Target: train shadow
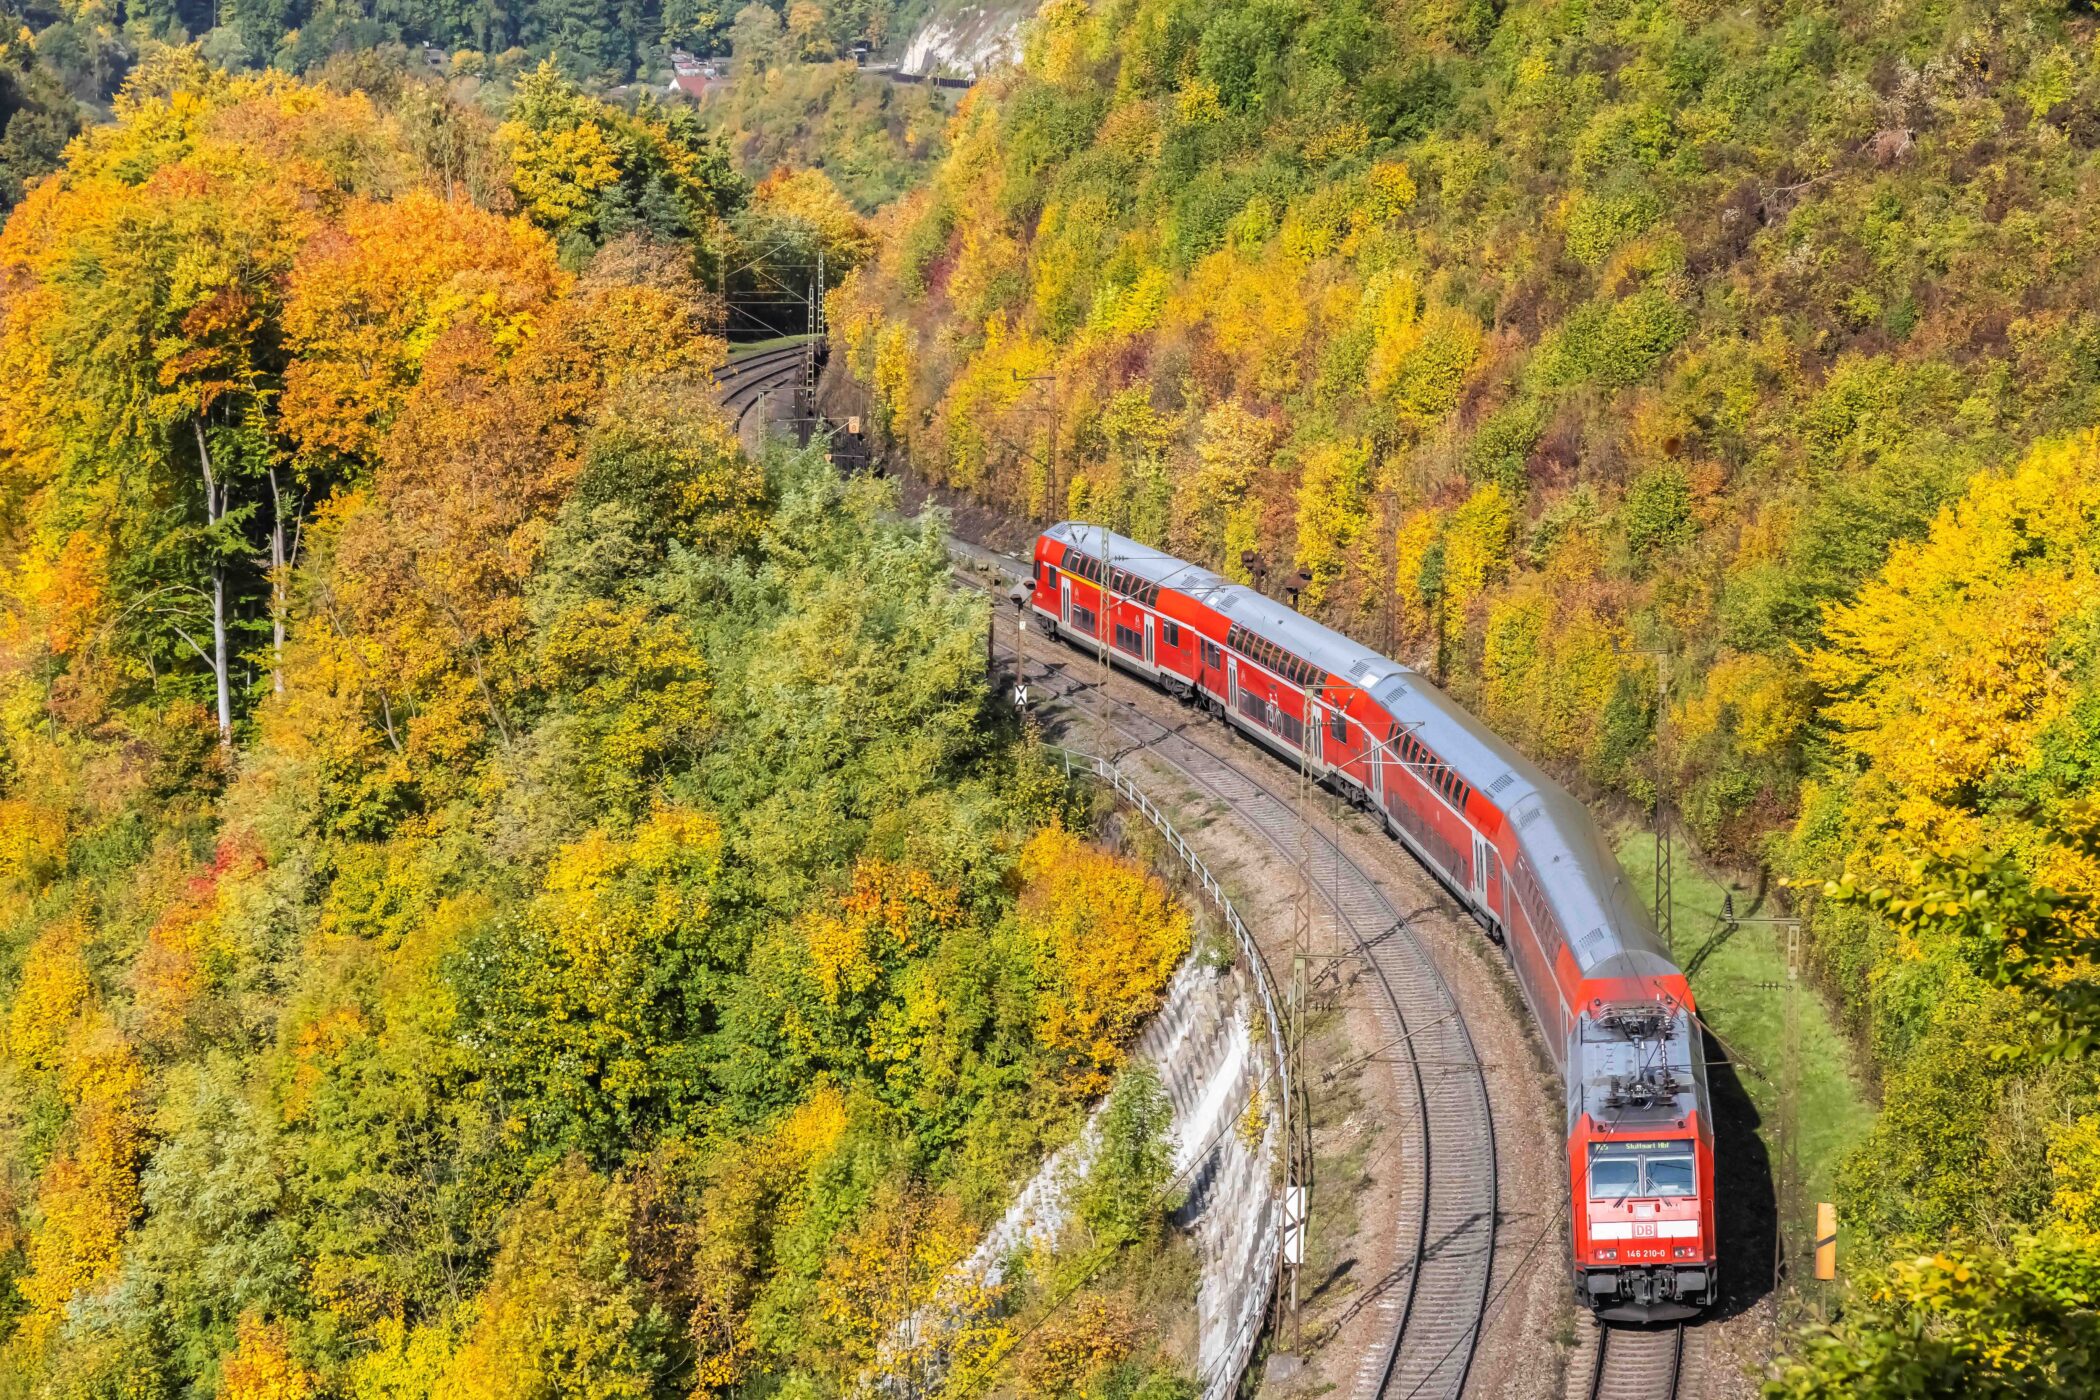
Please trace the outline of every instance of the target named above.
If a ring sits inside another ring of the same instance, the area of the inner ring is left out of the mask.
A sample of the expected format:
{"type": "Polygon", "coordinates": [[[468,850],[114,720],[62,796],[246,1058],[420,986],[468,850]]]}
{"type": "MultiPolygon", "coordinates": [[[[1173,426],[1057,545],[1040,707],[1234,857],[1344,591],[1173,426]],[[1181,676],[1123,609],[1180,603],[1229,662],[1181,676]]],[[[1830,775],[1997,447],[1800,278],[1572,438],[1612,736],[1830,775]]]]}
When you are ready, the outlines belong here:
{"type": "Polygon", "coordinates": [[[1760,1116],[1744,1087],[1737,1068],[1719,1044],[1706,1036],[1709,1083],[1714,1119],[1716,1170],[1716,1220],[1721,1271],[1721,1295],[1711,1315],[1717,1318],[1737,1317],[1768,1297],[1773,1286],[1778,1242],[1778,1212],[1774,1171],[1764,1140],[1759,1136],[1760,1116]]]}

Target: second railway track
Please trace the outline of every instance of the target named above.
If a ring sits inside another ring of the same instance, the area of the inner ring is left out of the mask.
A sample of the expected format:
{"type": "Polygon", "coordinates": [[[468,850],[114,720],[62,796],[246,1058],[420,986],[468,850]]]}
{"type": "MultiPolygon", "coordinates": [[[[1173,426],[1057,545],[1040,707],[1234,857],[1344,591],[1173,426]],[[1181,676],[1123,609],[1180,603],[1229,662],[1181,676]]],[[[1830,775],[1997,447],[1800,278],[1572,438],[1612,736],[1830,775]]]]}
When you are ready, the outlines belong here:
{"type": "MultiPolygon", "coordinates": [[[[1115,758],[1142,750],[1233,811],[1285,858],[1303,866],[1308,884],[1353,945],[1348,950],[1369,972],[1383,1042],[1373,1055],[1389,1057],[1393,1102],[1400,1108],[1403,1169],[1398,1217],[1402,1224],[1401,1268],[1379,1284],[1374,1306],[1386,1324],[1387,1340],[1366,1355],[1357,1373],[1353,1400],[1455,1400],[1464,1393],[1490,1301],[1499,1202],[1494,1122],[1484,1072],[1454,995],[1435,963],[1373,879],[1330,836],[1303,820],[1296,806],[1255,775],[1183,732],[1076,674],[1087,663],[1074,651],[1047,662],[1010,647],[1031,687],[1122,736],[1115,758]]],[[[971,549],[971,556],[1007,575],[1018,564],[971,549]]]]}

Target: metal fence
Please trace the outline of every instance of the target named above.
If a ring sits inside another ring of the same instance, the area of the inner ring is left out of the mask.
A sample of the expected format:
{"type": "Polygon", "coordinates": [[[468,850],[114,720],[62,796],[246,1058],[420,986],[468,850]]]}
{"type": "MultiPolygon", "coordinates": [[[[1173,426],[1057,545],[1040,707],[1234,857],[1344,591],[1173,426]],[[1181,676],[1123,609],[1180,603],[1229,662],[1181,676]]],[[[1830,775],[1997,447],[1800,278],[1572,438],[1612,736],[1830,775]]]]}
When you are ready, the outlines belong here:
{"type": "MultiPolygon", "coordinates": [[[[1236,940],[1243,962],[1252,975],[1266,1023],[1273,1072],[1282,1103],[1288,1103],[1291,1087],[1283,1043],[1283,1021],[1264,957],[1223,887],[1162,810],[1126,773],[1108,759],[1051,745],[1049,750],[1061,757],[1069,777],[1083,771],[1108,784],[1114,793],[1153,824],[1198,883],[1236,940]]],[[[1263,1254],[1258,1274],[1249,1283],[1246,1313],[1236,1334],[1231,1363],[1220,1374],[1204,1377],[1204,1400],[1221,1400],[1234,1392],[1260,1336],[1260,1322],[1277,1279],[1281,1253],[1280,1237],[1263,1254]]],[[[1282,1229],[1282,1212],[1279,1208],[1270,1217],[1282,1229]]],[[[1281,1187],[1272,1198],[1281,1207],[1281,1187]]],[[[1286,1163],[1291,1159],[1288,1142],[1284,1148],[1286,1163]]]]}

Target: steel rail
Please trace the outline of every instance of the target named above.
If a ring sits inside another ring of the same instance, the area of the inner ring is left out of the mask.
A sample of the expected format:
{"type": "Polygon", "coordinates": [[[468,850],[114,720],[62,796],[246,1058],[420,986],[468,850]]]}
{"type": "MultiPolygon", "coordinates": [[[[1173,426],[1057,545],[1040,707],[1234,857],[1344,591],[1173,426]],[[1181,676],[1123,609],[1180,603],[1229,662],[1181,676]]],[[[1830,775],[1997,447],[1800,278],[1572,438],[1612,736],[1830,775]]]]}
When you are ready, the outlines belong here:
{"type": "Polygon", "coordinates": [[[1594,1323],[1596,1345],[1589,1372],[1586,1400],[1676,1400],[1683,1390],[1690,1328],[1680,1321],[1661,1328],[1618,1327],[1604,1323],[1594,1323]]]}
{"type": "MultiPolygon", "coordinates": [[[[1300,819],[1289,801],[1176,726],[1171,728],[1098,687],[1063,675],[1062,663],[1038,663],[1043,679],[1066,682],[1051,694],[1121,731],[1133,749],[1145,750],[1240,816],[1287,860],[1303,860],[1309,884],[1355,942],[1355,953],[1385,996],[1377,1012],[1389,1040],[1405,1045],[1406,1059],[1392,1062],[1397,1096],[1406,1107],[1404,1162],[1403,1200],[1414,1234],[1404,1279],[1389,1278],[1376,1306],[1391,1317],[1388,1340],[1358,1372],[1358,1400],[1454,1399],[1464,1392],[1488,1307],[1498,1212],[1496,1146],[1484,1071],[1448,983],[1406,923],[1366,873],[1327,835],[1300,819]]],[[[1025,571],[1015,562],[972,546],[957,551],[1015,577],[1025,571]]]]}
{"type": "Polygon", "coordinates": [[[810,342],[731,360],[713,371],[721,404],[735,418],[739,418],[768,391],[797,381],[803,369],[810,342]]]}

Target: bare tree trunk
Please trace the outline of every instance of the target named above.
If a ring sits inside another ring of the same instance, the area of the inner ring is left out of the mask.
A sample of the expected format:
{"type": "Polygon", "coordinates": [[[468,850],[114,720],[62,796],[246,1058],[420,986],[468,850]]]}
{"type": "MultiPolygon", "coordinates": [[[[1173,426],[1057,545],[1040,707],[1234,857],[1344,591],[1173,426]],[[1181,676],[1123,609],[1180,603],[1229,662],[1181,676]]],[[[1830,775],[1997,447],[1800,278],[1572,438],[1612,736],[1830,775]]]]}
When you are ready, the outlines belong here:
{"type": "Polygon", "coordinates": [[[286,641],[287,585],[287,552],[283,499],[276,468],[271,466],[268,477],[272,500],[271,563],[272,657],[272,692],[281,696],[284,692],[284,653],[286,641]]]}
{"type": "MultiPolygon", "coordinates": [[[[232,745],[229,656],[225,609],[225,573],[223,561],[215,559],[211,567],[213,655],[212,666],[215,673],[218,729],[222,748],[232,745]]],[[[205,498],[208,526],[215,526],[223,513],[224,495],[216,478],[200,418],[192,421],[205,487],[205,498]]]]}

